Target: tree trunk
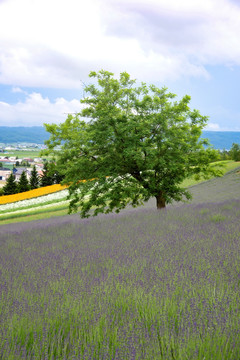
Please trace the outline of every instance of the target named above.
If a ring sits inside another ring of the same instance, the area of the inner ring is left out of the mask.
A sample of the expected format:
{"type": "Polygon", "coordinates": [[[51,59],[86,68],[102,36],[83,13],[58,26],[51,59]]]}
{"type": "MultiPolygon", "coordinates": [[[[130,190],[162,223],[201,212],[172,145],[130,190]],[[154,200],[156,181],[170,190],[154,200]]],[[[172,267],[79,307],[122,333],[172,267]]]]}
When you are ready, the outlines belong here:
{"type": "Polygon", "coordinates": [[[158,194],[160,195],[156,196],[156,199],[157,209],[161,209],[166,207],[166,205],[165,198],[161,195],[163,194],[158,194]]]}

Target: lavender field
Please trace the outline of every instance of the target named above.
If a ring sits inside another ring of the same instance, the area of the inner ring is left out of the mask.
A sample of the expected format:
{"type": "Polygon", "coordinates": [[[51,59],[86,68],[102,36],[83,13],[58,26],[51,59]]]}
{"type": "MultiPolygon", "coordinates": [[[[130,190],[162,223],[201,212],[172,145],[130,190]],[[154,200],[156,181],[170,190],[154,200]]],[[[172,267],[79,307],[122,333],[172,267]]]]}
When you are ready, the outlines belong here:
{"type": "Polygon", "coordinates": [[[240,308],[239,304],[240,286],[240,174],[236,171],[223,177],[192,187],[193,201],[189,204],[174,204],[162,211],[155,210],[155,203],[151,201],[141,208],[128,209],[117,215],[103,215],[96,218],[80,219],[78,215],[65,216],[44,220],[0,226],[0,359],[14,360],[23,359],[119,359],[123,360],[146,359],[217,360],[240,359],[240,308]]]}

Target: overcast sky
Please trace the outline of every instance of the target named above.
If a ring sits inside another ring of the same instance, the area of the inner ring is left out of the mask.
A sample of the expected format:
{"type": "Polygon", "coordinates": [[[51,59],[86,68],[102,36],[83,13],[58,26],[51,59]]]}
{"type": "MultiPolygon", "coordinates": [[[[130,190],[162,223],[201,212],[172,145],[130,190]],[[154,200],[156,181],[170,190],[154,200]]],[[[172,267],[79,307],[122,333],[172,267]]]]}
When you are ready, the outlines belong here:
{"type": "Polygon", "coordinates": [[[133,78],[149,83],[155,83],[158,87],[166,86],[180,97],[186,94],[191,96],[191,107],[200,110],[201,114],[209,116],[208,130],[240,130],[240,0],[78,0],[0,0],[0,126],[31,126],[54,122],[59,123],[65,120],[67,113],[77,112],[82,108],[79,101],[83,94],[83,83],[89,83],[88,75],[90,71],[106,70],[111,71],[118,76],[120,72],[127,71],[133,78]]]}

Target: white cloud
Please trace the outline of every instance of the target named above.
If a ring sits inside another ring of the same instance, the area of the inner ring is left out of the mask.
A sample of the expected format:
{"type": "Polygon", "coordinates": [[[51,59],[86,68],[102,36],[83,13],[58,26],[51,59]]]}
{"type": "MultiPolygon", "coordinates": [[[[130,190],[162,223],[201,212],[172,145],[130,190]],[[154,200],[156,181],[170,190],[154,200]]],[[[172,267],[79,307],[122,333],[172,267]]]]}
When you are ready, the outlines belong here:
{"type": "Polygon", "coordinates": [[[204,130],[207,130],[216,131],[220,130],[220,128],[219,124],[215,123],[208,123],[208,124],[204,130]]]}
{"type": "Polygon", "coordinates": [[[13,93],[22,93],[23,91],[21,88],[17,87],[13,87],[12,90],[13,93]]]}
{"type": "Polygon", "coordinates": [[[238,108],[230,108],[226,106],[222,105],[218,105],[216,106],[210,106],[207,111],[208,115],[209,113],[210,120],[205,129],[206,130],[221,131],[240,131],[240,113],[238,108]]]}
{"type": "Polygon", "coordinates": [[[63,98],[57,98],[54,102],[50,102],[50,101],[47,97],[45,98],[39,93],[32,93],[27,95],[24,102],[19,102],[15,104],[9,104],[5,102],[0,102],[0,126],[21,126],[30,126],[43,125],[43,123],[58,123],[63,122],[66,118],[68,113],[73,113],[81,111],[82,106],[79,101],[75,99],[68,101],[63,98]]]}
{"type": "Polygon", "coordinates": [[[194,0],[196,1],[185,0],[181,1],[177,0],[152,0],[148,1],[126,0],[109,0],[109,4],[113,10],[113,15],[110,10],[107,16],[107,29],[109,34],[115,34],[115,36],[129,38],[134,37],[147,51],[151,49],[157,53],[167,54],[174,57],[178,54],[184,54],[193,64],[231,63],[240,65],[240,42],[239,38],[240,28],[240,8],[235,5],[228,0],[194,0]],[[117,21],[121,14],[121,21],[117,21]]]}
{"type": "Polygon", "coordinates": [[[240,65],[240,7],[235,4],[233,0],[148,0],[90,0],[86,1],[70,0],[7,0],[0,3],[0,83],[9,84],[13,86],[32,86],[70,88],[80,88],[80,80],[86,80],[89,71],[103,69],[117,72],[126,70],[141,80],[154,80],[168,81],[183,76],[208,76],[205,66],[209,64],[216,64],[240,65]]]}
{"type": "Polygon", "coordinates": [[[26,94],[28,93],[19,87],[14,87],[11,89],[12,93],[19,93],[26,94]]]}

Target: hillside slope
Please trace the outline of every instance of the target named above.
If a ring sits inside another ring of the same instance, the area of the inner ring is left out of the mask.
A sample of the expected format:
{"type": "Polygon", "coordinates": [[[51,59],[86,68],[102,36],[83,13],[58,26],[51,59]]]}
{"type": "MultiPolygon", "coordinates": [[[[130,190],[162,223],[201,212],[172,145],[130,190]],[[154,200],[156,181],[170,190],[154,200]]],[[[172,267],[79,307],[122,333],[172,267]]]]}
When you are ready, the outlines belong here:
{"type": "MultiPolygon", "coordinates": [[[[226,201],[227,202],[238,200],[240,201],[240,167],[232,171],[231,171],[222,177],[209,180],[191,187],[189,189],[193,197],[188,203],[180,202],[175,202],[166,206],[166,211],[176,208],[184,210],[185,207],[195,207],[196,205],[205,206],[217,206],[217,204],[221,204],[226,201]]],[[[43,226],[55,226],[58,224],[82,223],[96,221],[96,219],[100,219],[110,217],[111,219],[121,217],[131,212],[136,214],[146,211],[156,212],[156,201],[153,197],[141,207],[133,208],[129,206],[118,214],[113,213],[107,215],[101,214],[96,217],[88,219],[81,219],[79,214],[66,215],[38,220],[34,220],[30,222],[14,223],[2,225],[0,227],[0,235],[6,231],[14,231],[22,229],[40,228],[43,226]]],[[[158,214],[161,215],[161,210],[158,214]]]]}
{"type": "Polygon", "coordinates": [[[45,140],[49,139],[49,135],[46,131],[45,128],[41,126],[25,127],[13,127],[1,126],[0,129],[0,143],[18,143],[23,142],[32,143],[43,144],[45,140]]]}

